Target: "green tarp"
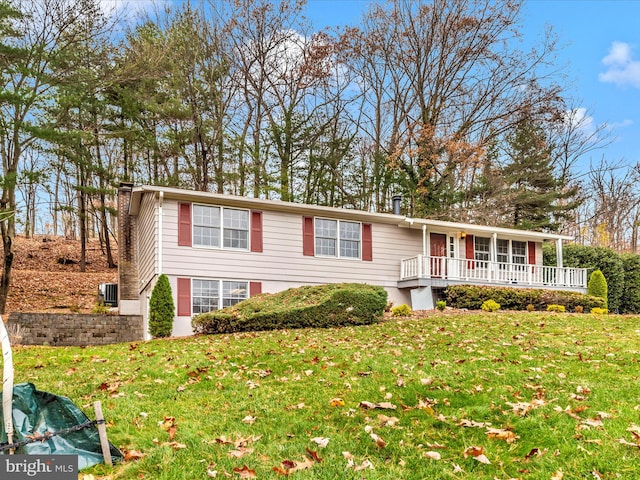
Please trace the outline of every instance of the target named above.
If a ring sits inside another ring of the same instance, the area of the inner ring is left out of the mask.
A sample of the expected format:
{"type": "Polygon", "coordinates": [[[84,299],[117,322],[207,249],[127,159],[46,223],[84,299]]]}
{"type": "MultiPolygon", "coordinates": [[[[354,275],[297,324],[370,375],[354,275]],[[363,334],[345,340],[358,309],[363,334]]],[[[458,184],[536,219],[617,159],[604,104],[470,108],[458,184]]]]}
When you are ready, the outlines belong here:
{"type": "MultiPolygon", "coordinates": [[[[13,386],[13,403],[14,443],[19,443],[26,440],[37,438],[38,440],[20,447],[16,450],[15,454],[38,455],[56,455],[69,454],[78,455],[78,470],[86,468],[104,462],[98,432],[95,426],[48,437],[48,435],[91,422],[89,418],[68,398],[37,390],[32,383],[23,383],[13,386]]],[[[8,441],[4,426],[0,424],[0,447],[6,445],[8,441]]],[[[111,455],[114,461],[122,460],[122,454],[114,446],[110,444],[111,455]]],[[[0,454],[8,454],[8,450],[0,450],[0,454]]],[[[0,413],[2,408],[0,404],[0,413]]]]}

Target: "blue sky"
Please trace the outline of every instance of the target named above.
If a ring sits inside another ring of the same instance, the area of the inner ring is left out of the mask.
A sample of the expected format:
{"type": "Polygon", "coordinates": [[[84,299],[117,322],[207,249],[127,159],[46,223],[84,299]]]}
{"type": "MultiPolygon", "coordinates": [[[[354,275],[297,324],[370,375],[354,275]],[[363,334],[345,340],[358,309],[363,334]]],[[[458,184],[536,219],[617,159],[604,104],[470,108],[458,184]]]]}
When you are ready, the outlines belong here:
{"type": "MultiPolygon", "coordinates": [[[[611,133],[612,143],[605,148],[589,153],[580,163],[585,170],[591,160],[597,164],[603,157],[610,162],[624,161],[626,165],[634,165],[640,162],[640,0],[530,0],[525,6],[522,19],[522,30],[525,42],[533,42],[543,34],[546,26],[550,26],[559,38],[558,65],[565,65],[568,78],[568,93],[578,101],[572,106],[585,109],[593,126],[606,124],[611,133]]],[[[307,15],[316,27],[356,24],[369,3],[367,0],[308,0],[307,15]]]]}

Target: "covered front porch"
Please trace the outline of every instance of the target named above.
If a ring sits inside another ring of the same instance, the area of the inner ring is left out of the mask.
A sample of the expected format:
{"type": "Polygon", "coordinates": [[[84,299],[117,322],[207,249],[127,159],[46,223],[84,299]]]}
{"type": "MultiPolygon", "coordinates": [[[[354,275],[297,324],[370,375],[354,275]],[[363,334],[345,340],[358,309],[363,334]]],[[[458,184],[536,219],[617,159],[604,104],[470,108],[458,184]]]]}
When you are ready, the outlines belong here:
{"type": "Polygon", "coordinates": [[[406,218],[404,226],[422,232],[422,253],[401,260],[399,288],[442,287],[452,284],[467,283],[481,285],[501,285],[570,290],[586,293],[588,277],[586,269],[563,267],[563,241],[573,240],[571,237],[549,233],[422,219],[406,218]],[[542,242],[553,242],[556,252],[556,266],[543,266],[542,242]]]}

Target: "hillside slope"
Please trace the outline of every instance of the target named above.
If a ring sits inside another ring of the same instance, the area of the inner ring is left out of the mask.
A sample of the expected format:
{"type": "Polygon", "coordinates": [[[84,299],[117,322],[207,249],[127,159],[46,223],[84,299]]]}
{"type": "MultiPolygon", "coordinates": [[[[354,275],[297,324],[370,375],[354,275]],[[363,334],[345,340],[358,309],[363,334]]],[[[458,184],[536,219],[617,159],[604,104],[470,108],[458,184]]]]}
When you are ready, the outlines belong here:
{"type": "MultiPolygon", "coordinates": [[[[90,241],[88,247],[86,273],[81,273],[79,265],[80,255],[80,242],[76,240],[68,240],[61,237],[38,236],[28,239],[18,235],[14,242],[15,259],[6,313],[35,311],[42,312],[74,312],[89,313],[97,303],[98,284],[103,283],[117,283],[117,268],[109,269],[104,255],[97,240],[90,241]]],[[[114,257],[118,257],[114,246],[114,257]]]]}

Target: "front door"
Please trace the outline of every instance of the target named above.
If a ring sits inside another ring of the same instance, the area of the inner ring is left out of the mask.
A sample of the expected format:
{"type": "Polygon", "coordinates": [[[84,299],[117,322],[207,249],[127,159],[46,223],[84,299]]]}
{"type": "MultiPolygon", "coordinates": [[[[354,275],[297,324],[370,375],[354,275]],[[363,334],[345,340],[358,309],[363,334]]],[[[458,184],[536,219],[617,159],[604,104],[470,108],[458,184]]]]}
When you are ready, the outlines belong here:
{"type": "Polygon", "coordinates": [[[430,233],[430,245],[431,267],[431,277],[442,278],[446,277],[447,238],[445,234],[430,233]]]}

